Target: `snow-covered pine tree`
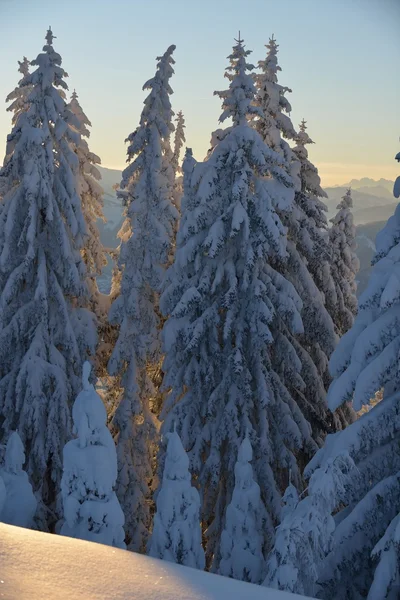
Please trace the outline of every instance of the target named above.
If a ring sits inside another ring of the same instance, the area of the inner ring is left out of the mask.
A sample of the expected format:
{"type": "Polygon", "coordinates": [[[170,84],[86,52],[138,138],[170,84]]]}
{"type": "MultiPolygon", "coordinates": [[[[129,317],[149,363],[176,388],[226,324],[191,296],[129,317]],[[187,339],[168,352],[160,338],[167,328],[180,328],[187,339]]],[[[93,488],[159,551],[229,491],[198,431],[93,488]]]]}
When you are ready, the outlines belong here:
{"type": "Polygon", "coordinates": [[[64,519],[60,534],[67,536],[105,544],[125,549],[124,538],[124,516],[114,490],[117,476],[117,459],[114,441],[106,425],[107,415],[103,402],[89,381],[91,366],[85,361],[82,375],[83,388],[75,400],[72,411],[74,425],[73,430],[77,437],[66,444],[63,454],[63,473],[61,485],[64,519]]]}
{"type": "MultiPolygon", "coordinates": [[[[303,118],[295,139],[297,145],[292,149],[301,165],[300,171],[301,189],[296,192],[295,198],[296,204],[299,208],[299,219],[297,231],[297,246],[320,294],[317,294],[315,289],[310,289],[313,300],[307,311],[303,311],[303,321],[305,329],[310,332],[309,352],[312,357],[326,391],[331,383],[328,365],[330,356],[337,343],[334,318],[337,299],[336,287],[332,271],[332,251],[329,240],[327,217],[327,208],[322,199],[328,197],[322,188],[318,170],[309,160],[307,146],[314,143],[307,132],[306,122],[303,118]]],[[[332,429],[341,429],[356,419],[355,414],[350,403],[346,403],[335,411],[332,425],[332,429]]],[[[312,381],[307,379],[307,388],[313,385],[312,381]]]]}
{"type": "Polygon", "coordinates": [[[312,475],[307,490],[307,496],[300,501],[295,488],[291,485],[287,488],[283,500],[287,502],[282,515],[282,521],[277,529],[274,548],[267,559],[267,576],[263,584],[268,587],[316,597],[319,590],[318,579],[321,563],[331,548],[335,526],[331,511],[346,498],[346,487],[354,471],[354,463],[345,451],[312,475]]]}
{"type": "MultiPolygon", "coordinates": [[[[231,117],[233,122],[204,163],[195,163],[189,151],[184,163],[184,197],[174,265],[168,271],[160,305],[163,314],[169,317],[164,327],[163,340],[166,355],[163,367],[165,373],[164,386],[169,392],[163,407],[163,433],[171,431],[175,424],[190,458],[191,470],[201,486],[203,501],[202,521],[208,525],[208,557],[218,553],[224,515],[234,488],[234,469],[239,447],[247,432],[253,445],[255,476],[268,511],[261,533],[267,546],[273,542],[274,525],[279,519],[281,490],[287,480],[287,469],[291,467],[295,483],[300,483],[296,455],[301,447],[312,453],[315,449],[309,425],[272,367],[271,348],[275,341],[271,332],[271,323],[278,313],[291,333],[301,333],[301,302],[292,285],[268,265],[272,259],[285,257],[285,231],[273,205],[289,206],[294,196],[293,184],[285,171],[282,158],[265,144],[255,129],[249,126],[248,116],[260,112],[253,104],[255,89],[246,59],[250,53],[239,40],[234,47],[227,72],[229,90],[218,93],[223,101],[222,122],[231,117]]],[[[285,343],[286,359],[295,377],[298,359],[288,339],[282,334],[280,343],[285,343]]]]}
{"type": "Polygon", "coordinates": [[[297,188],[299,184],[298,177],[300,167],[286,139],[295,139],[296,133],[289,116],[292,107],[284,94],[291,92],[290,88],[281,86],[278,82],[278,73],[281,69],[277,60],[278,46],[273,35],[266,46],[268,50],[265,60],[259,61],[258,65],[261,72],[255,78],[257,91],[255,101],[256,106],[260,107],[260,113],[255,119],[255,127],[267,145],[272,149],[283,156],[288,171],[297,188]]]}
{"type": "Polygon", "coordinates": [[[337,207],[338,213],[331,221],[332,225],[329,231],[329,245],[331,252],[331,271],[336,290],[336,302],[331,312],[335,325],[340,336],[347,332],[353,324],[354,318],[357,313],[356,283],[355,277],[359,269],[359,260],[355,253],[356,245],[355,239],[356,233],[351,210],[353,205],[350,188],[349,188],[337,207]]]}
{"type": "Polygon", "coordinates": [[[166,267],[171,257],[178,213],[173,203],[174,171],[171,161],[170,135],[174,128],[172,121],[173,113],[169,98],[172,91],[169,81],[174,71],[172,54],[176,46],[170,46],[163,56],[158,58],[156,75],[142,87],[150,92],[145,100],[139,126],[129,137],[128,158],[130,164],[123,173],[120,195],[126,203],[126,218],[121,230],[119,266],[122,272],[119,295],[111,307],[109,320],[119,326],[119,335],[109,362],[109,374],[118,377],[123,389],[113,422],[118,432],[117,448],[119,469],[117,493],[126,517],[126,534],[128,547],[137,550],[144,550],[150,524],[148,484],[152,476],[152,462],[156,429],[150,403],[156,396],[151,374],[160,370],[161,350],[158,298],[166,267]]]}
{"type": "Polygon", "coordinates": [[[175,129],[174,140],[173,160],[172,162],[175,172],[177,173],[181,172],[180,161],[180,157],[182,148],[186,140],[184,131],[185,127],[185,121],[184,116],[181,110],[177,113],[175,121],[176,123],[175,129]]]}
{"type": "Polygon", "coordinates": [[[343,336],[330,361],[331,372],[335,379],[329,390],[328,401],[332,410],[351,399],[356,410],[369,403],[377,390],[384,388],[383,399],[341,433],[327,437],[325,445],[313,458],[305,473],[309,475],[344,451],[348,452],[357,468],[347,487],[345,500],[334,507],[336,524],[332,550],[325,559],[319,577],[323,590],[323,598],[337,597],[346,600],[399,597],[398,572],[394,560],[398,560],[398,518],[400,511],[400,374],[398,367],[398,354],[400,346],[400,284],[397,272],[399,267],[400,205],[376,239],[376,252],[368,287],[359,299],[359,311],[350,330],[343,336]]]}
{"type": "Polygon", "coordinates": [[[101,241],[99,229],[97,224],[98,220],[105,221],[103,210],[103,198],[104,192],[100,184],[101,174],[97,167],[101,162],[100,158],[89,149],[87,140],[90,136],[91,123],[80,105],[76,91],[74,91],[67,107],[77,119],[76,129],[80,136],[79,141],[74,147],[79,163],[77,178],[77,188],[81,201],[82,211],[86,226],[87,233],[81,253],[86,266],[87,276],[87,284],[89,291],[89,300],[88,305],[96,316],[99,343],[96,354],[96,373],[100,376],[106,376],[107,362],[110,355],[110,348],[114,343],[115,333],[108,322],[108,313],[110,306],[110,296],[99,292],[96,278],[101,274],[103,267],[107,264],[106,251],[101,241]]]}
{"type": "Polygon", "coordinates": [[[300,172],[301,188],[296,194],[296,200],[307,219],[303,218],[302,222],[306,227],[300,241],[307,262],[308,268],[318,288],[322,294],[326,304],[336,304],[336,294],[335,287],[330,270],[331,255],[328,237],[327,208],[322,199],[327,198],[327,194],[322,188],[318,170],[309,159],[307,145],[314,144],[307,131],[306,121],[303,119],[299,126],[299,130],[295,137],[295,144],[293,152],[300,164],[300,172]]]}
{"type": "Polygon", "coordinates": [[[374,572],[374,578],[368,594],[368,600],[396,600],[400,595],[400,512],[391,522],[384,535],[372,551],[372,557],[375,561],[379,561],[374,572]]]}
{"type": "Polygon", "coordinates": [[[62,472],[62,449],[70,434],[70,405],[79,388],[83,361],[89,352],[94,351],[96,340],[93,314],[80,306],[88,304],[85,267],[80,254],[86,229],[76,185],[77,159],[72,147],[79,138],[72,126],[77,122],[63,101],[63,92],[67,87],[60,57],[53,49],[53,34],[49,28],[43,52],[31,64],[36,69],[22,80],[21,86],[30,86],[29,108],[21,114],[8,138],[11,151],[0,174],[7,183],[7,190],[3,198],[0,225],[0,421],[3,436],[18,429],[26,450],[28,476],[39,496],[49,510],[46,516],[41,509],[40,526],[52,523],[55,515],[52,511],[62,472]]]}
{"type": "MultiPolygon", "coordinates": [[[[15,89],[7,96],[6,101],[12,103],[7,107],[7,111],[12,112],[12,126],[14,127],[16,124],[20,115],[28,109],[28,97],[32,86],[24,85],[22,87],[21,83],[29,73],[29,67],[30,63],[25,56],[22,61],[18,61],[19,66],[18,70],[22,77],[15,89]]],[[[2,198],[7,190],[7,182],[4,176],[0,178],[0,199],[2,198]]],[[[13,144],[8,144],[7,142],[4,162],[6,164],[8,155],[12,152],[13,144]]]]}
{"type": "Polygon", "coordinates": [[[328,360],[337,342],[333,323],[324,305],[324,298],[318,289],[309,265],[319,264],[323,242],[321,227],[326,226],[322,210],[325,206],[318,200],[318,195],[324,195],[319,185],[318,171],[307,161],[307,151],[297,148],[297,153],[289,147],[287,140],[312,141],[304,139],[304,133],[297,134],[289,117],[291,106],[285,95],[291,89],[281,86],[278,82],[278,72],[282,70],[277,61],[278,45],[272,36],[267,47],[268,51],[266,59],[259,62],[260,74],[256,76],[257,93],[256,103],[262,114],[254,118],[254,125],[266,144],[282,156],[288,174],[292,179],[296,190],[295,203],[278,211],[282,221],[288,228],[288,260],[276,268],[293,284],[303,303],[302,315],[304,332],[291,341],[297,352],[301,367],[301,377],[293,378],[290,370],[285,367],[286,360],[283,352],[277,352],[277,369],[286,385],[312,426],[315,438],[321,443],[326,432],[331,431],[335,424],[326,404],[326,385],[330,382],[327,378],[328,360]],[[316,195],[310,195],[308,175],[312,167],[315,171],[313,183],[315,188],[316,195]]]}
{"type": "Polygon", "coordinates": [[[182,111],[179,111],[175,119],[176,123],[174,139],[174,148],[172,160],[172,165],[174,169],[175,179],[173,192],[174,204],[178,210],[180,210],[183,191],[183,181],[180,157],[182,148],[186,140],[184,131],[185,127],[185,120],[182,111]]]}
{"type": "Polygon", "coordinates": [[[78,190],[81,200],[82,210],[87,230],[87,236],[82,253],[83,258],[87,269],[88,285],[90,291],[92,310],[101,321],[104,314],[102,310],[100,294],[95,277],[101,274],[102,269],[107,263],[105,250],[101,242],[97,223],[99,219],[105,221],[103,210],[103,197],[104,191],[98,182],[101,180],[101,174],[97,167],[101,162],[100,158],[90,151],[88,144],[85,138],[89,138],[91,123],[82,109],[76,91],[71,94],[71,99],[67,107],[75,116],[79,124],[77,130],[80,135],[79,143],[74,148],[79,161],[78,184],[78,190]]]}
{"type": "Polygon", "coordinates": [[[28,76],[30,63],[25,56],[22,61],[18,61],[19,66],[18,70],[22,77],[17,87],[7,96],[6,101],[7,103],[11,103],[7,108],[8,111],[13,113],[12,120],[12,126],[16,124],[21,113],[25,112],[29,107],[29,103],[28,99],[31,89],[32,89],[30,85],[21,85],[21,82],[28,76]]]}
{"type": "Polygon", "coordinates": [[[20,437],[17,432],[12,432],[8,439],[6,448],[4,464],[0,469],[0,479],[2,479],[5,485],[6,495],[5,502],[0,513],[0,521],[6,523],[22,527],[31,528],[34,523],[34,518],[37,507],[37,502],[32,490],[27,474],[23,469],[25,461],[25,456],[23,444],[20,437]]]}
{"type": "Polygon", "coordinates": [[[205,558],[202,546],[202,535],[200,523],[200,499],[198,491],[191,485],[191,475],[189,471],[189,460],[178,435],[176,431],[166,434],[166,453],[162,480],[156,501],[157,509],[154,517],[153,530],[149,543],[149,555],[158,558],[195,568],[203,570],[205,566],[205,558]]]}
{"type": "Polygon", "coordinates": [[[227,506],[224,529],[221,536],[220,552],[221,556],[218,572],[222,575],[253,583],[261,583],[263,577],[264,561],[263,550],[262,522],[265,517],[265,508],[260,496],[260,489],[253,476],[253,470],[250,464],[253,457],[252,446],[247,436],[240,445],[235,470],[235,485],[230,504],[227,506]]]}

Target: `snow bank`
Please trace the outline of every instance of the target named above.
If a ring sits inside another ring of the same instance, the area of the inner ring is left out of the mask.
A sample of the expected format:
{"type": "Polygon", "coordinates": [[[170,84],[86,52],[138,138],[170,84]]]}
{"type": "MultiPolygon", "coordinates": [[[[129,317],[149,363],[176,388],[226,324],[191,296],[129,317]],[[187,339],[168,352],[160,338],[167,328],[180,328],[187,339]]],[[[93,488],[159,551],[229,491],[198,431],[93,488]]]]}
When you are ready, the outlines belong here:
{"type": "Polygon", "coordinates": [[[295,600],[303,597],[237,581],[169,563],[107,546],[0,524],[0,597],[10,600],[36,600],[44,598],[55,600],[69,600],[73,598],[82,598],[86,600],[176,600],[219,600],[224,597],[233,600],[295,600]]]}

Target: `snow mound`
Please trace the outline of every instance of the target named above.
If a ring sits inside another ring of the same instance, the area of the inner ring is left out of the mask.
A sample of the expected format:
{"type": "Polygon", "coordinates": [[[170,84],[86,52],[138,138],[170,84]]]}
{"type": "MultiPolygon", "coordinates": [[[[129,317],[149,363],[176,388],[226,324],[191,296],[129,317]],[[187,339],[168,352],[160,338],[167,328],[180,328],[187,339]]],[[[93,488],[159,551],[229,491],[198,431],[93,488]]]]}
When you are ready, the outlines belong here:
{"type": "Polygon", "coordinates": [[[54,600],[69,600],[74,597],[86,600],[200,600],[219,600],[224,597],[233,600],[295,600],[303,597],[233,580],[103,545],[50,534],[41,533],[0,523],[0,597],[10,600],[36,600],[47,598],[54,600]]]}

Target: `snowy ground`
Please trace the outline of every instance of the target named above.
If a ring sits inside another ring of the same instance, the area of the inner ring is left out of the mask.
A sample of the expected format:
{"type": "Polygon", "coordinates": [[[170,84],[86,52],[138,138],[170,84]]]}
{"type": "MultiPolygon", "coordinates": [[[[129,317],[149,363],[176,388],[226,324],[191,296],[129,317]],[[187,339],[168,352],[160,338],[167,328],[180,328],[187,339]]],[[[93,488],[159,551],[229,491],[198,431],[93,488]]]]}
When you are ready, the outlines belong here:
{"type": "Polygon", "coordinates": [[[5,600],[69,600],[74,599],[89,600],[224,600],[294,600],[301,597],[248,584],[164,562],[137,554],[97,544],[70,539],[65,537],[40,533],[0,523],[0,599],[5,600]]]}

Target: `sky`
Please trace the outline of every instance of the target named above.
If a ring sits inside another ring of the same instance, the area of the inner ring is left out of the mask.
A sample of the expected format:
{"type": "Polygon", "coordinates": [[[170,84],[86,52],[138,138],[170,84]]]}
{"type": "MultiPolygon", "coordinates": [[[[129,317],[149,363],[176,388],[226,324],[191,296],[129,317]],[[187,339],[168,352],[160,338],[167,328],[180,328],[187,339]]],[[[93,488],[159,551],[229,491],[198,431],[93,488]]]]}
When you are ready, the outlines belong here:
{"type": "MultiPolygon", "coordinates": [[[[228,87],[223,73],[228,63],[227,58],[239,30],[252,54],[249,59],[255,64],[265,57],[269,36],[273,33],[279,45],[280,83],[290,88],[291,118],[296,126],[304,117],[308,125],[308,132],[315,143],[309,150],[310,158],[318,168],[325,186],[341,184],[360,177],[395,179],[399,170],[393,156],[400,150],[400,0],[67,0],[0,0],[0,54],[1,58],[0,101],[15,87],[20,77],[17,62],[24,55],[33,60],[41,50],[49,24],[55,36],[54,47],[61,54],[70,92],[76,89],[82,106],[92,123],[90,149],[101,157],[103,166],[123,169],[126,159],[126,137],[137,127],[145,94],[141,86],[154,74],[157,56],[162,55],[169,45],[175,44],[175,74],[171,82],[174,93],[171,99],[175,113],[181,108],[186,118],[186,142],[198,160],[204,159],[212,131],[219,127],[220,101],[212,92],[228,87]]],[[[0,148],[11,128],[11,120],[5,102],[0,108],[0,148]]]]}

